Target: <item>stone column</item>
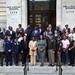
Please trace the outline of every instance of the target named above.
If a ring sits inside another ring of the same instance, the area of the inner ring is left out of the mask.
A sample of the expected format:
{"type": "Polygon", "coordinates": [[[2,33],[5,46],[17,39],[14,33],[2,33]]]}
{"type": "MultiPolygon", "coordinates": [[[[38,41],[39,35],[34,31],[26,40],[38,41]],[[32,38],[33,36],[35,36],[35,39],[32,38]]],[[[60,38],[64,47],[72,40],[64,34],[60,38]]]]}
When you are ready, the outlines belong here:
{"type": "Polygon", "coordinates": [[[22,0],[22,13],[21,11],[22,16],[21,17],[22,26],[25,30],[27,27],[27,0],[22,0]]]}
{"type": "Polygon", "coordinates": [[[59,26],[57,25],[62,25],[62,5],[61,0],[55,0],[57,1],[56,4],[56,25],[59,26]]]}

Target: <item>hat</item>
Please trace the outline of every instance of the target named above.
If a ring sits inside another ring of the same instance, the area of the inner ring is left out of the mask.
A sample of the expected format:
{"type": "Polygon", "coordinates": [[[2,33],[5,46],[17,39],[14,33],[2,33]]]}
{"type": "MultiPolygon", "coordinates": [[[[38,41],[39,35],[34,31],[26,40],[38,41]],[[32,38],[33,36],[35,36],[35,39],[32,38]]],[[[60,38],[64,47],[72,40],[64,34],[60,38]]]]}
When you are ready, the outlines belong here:
{"type": "Polygon", "coordinates": [[[11,36],[11,34],[7,34],[7,36],[11,36]]]}

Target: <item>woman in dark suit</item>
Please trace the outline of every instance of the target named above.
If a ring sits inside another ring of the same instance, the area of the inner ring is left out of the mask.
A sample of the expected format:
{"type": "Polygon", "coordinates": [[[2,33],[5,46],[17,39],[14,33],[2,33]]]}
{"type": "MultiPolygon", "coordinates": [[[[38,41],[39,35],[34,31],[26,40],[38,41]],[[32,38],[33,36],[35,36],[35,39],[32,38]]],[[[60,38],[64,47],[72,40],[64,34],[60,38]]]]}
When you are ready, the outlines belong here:
{"type": "Polygon", "coordinates": [[[70,63],[69,65],[74,66],[74,62],[75,50],[75,41],[73,40],[73,36],[70,37],[70,42],[69,51],[70,63]]]}
{"type": "Polygon", "coordinates": [[[20,44],[20,48],[22,55],[22,67],[26,62],[26,61],[28,53],[28,46],[27,35],[24,35],[23,39],[20,44]]]}

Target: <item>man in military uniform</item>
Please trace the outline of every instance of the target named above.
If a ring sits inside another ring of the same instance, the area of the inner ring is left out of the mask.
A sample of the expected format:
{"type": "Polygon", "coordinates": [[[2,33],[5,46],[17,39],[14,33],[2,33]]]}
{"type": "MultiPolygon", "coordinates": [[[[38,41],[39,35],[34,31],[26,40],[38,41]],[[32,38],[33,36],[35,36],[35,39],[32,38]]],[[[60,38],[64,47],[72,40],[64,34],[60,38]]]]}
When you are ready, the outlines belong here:
{"type": "Polygon", "coordinates": [[[10,62],[10,66],[12,66],[12,44],[11,35],[8,35],[6,40],[5,41],[5,49],[6,61],[6,66],[8,66],[8,60],[10,62]]]}
{"type": "Polygon", "coordinates": [[[56,45],[56,49],[57,47],[56,51],[57,61],[57,65],[60,65],[61,61],[61,56],[62,46],[61,37],[59,35],[57,38],[56,45]]]}
{"type": "Polygon", "coordinates": [[[56,43],[55,39],[54,39],[52,34],[51,34],[49,39],[48,42],[48,52],[49,62],[49,66],[54,66],[55,57],[55,53],[56,43]]]}

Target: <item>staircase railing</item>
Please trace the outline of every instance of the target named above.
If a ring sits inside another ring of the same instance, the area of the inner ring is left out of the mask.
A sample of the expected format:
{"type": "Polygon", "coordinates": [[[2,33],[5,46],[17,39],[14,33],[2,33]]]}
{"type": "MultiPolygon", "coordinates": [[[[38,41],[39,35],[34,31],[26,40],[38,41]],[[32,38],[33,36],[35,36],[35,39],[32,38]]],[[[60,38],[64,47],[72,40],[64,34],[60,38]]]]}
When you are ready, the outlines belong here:
{"type": "Polygon", "coordinates": [[[59,73],[58,75],[62,75],[62,70],[63,72],[62,67],[61,61],[61,57],[62,56],[58,55],[58,61],[59,65],[57,66],[56,64],[56,72],[59,71],[59,73]],[[59,70],[58,69],[59,66],[59,70]]]}
{"type": "Polygon", "coordinates": [[[29,55],[27,55],[26,61],[24,65],[24,75],[27,75],[27,71],[29,71],[29,55]]]}

